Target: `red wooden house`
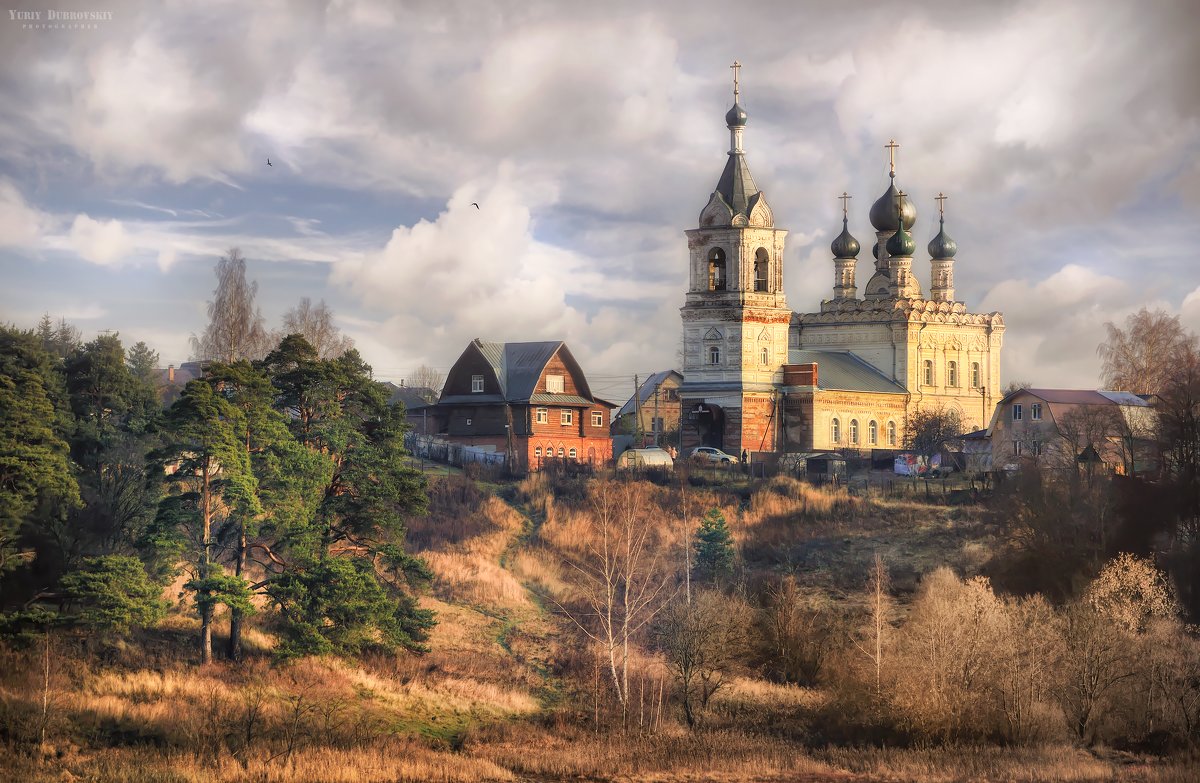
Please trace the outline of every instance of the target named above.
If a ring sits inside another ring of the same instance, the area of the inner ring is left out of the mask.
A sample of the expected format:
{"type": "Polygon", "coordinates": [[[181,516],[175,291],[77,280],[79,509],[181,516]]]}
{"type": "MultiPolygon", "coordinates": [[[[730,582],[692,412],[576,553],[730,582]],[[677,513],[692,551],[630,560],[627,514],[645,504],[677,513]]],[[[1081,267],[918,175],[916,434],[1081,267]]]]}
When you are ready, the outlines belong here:
{"type": "Polygon", "coordinates": [[[609,431],[611,411],[616,405],[593,396],[583,372],[566,345],[562,341],[501,343],[473,339],[449,372],[435,410],[440,437],[451,442],[491,449],[506,454],[514,470],[536,470],[548,459],[560,459],[600,465],[612,459],[612,443],[609,431]]]}

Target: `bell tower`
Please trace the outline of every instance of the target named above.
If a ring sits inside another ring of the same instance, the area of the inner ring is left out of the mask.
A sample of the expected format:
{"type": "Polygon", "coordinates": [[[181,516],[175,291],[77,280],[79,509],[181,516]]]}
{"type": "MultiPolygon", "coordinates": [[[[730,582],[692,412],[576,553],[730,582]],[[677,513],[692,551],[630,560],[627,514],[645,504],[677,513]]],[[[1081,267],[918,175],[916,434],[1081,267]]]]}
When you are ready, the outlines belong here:
{"type": "Polygon", "coordinates": [[[727,161],[716,187],[699,217],[699,227],[686,231],[689,249],[689,285],[681,315],[683,324],[683,383],[679,390],[683,408],[684,446],[711,445],[733,453],[777,450],[779,407],[777,388],[787,356],[791,312],[783,291],[783,256],[786,231],[774,227],[772,212],[763,193],[756,187],[745,159],[743,136],[749,117],[740,105],[739,62],[733,64],[734,103],[725,118],[731,136],[727,161]]]}

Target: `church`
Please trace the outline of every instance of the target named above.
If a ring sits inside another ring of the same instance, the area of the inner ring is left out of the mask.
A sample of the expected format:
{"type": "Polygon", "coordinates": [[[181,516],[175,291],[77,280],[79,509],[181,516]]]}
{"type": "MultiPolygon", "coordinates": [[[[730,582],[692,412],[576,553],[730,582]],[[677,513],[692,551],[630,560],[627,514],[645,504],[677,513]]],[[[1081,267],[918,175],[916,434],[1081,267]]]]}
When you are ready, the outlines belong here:
{"type": "Polygon", "coordinates": [[[954,264],[957,246],[945,230],[944,195],[937,196],[940,231],[928,245],[930,282],[927,297],[913,268],[916,246],[911,232],[918,218],[915,202],[897,186],[894,141],[889,143],[890,170],[887,188],[870,209],[869,220],[874,230],[869,277],[860,296],[857,278],[860,243],[849,231],[848,194],[842,193],[842,231],[831,244],[832,289],[815,312],[792,312],[783,290],[786,229],[777,227],[773,211],[751,175],[743,146],[748,117],[739,100],[738,67],[734,62],[734,103],[725,118],[731,138],[725,167],[699,216],[698,227],[686,231],[689,251],[688,290],[682,307],[684,380],[678,390],[684,416],[683,446],[712,445],[731,453],[802,453],[827,450],[901,449],[907,425],[916,411],[953,409],[960,415],[964,431],[984,428],[1001,393],[1000,362],[1004,325],[1001,313],[972,313],[954,294],[954,264]]]}

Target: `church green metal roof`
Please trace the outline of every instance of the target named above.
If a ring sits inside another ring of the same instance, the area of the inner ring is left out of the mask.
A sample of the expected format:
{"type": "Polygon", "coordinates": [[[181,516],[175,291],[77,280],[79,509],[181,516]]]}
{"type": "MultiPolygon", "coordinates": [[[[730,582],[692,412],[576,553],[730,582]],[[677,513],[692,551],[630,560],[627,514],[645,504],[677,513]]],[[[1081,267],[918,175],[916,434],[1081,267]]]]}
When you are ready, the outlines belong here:
{"type": "Polygon", "coordinates": [[[872,365],[852,353],[844,351],[828,351],[797,349],[789,349],[789,364],[817,363],[817,387],[822,390],[832,390],[898,394],[908,394],[907,390],[901,385],[884,374],[872,365]]]}

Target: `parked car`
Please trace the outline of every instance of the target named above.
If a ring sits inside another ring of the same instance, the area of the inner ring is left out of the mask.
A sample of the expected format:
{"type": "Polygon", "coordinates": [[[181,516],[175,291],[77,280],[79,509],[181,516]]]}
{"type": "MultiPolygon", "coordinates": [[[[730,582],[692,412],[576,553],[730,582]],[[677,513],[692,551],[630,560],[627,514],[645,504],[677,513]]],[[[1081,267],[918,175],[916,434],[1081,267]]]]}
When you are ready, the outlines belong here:
{"type": "Polygon", "coordinates": [[[688,453],[689,458],[705,461],[728,464],[735,464],[739,463],[738,457],[733,456],[713,447],[703,446],[692,448],[688,453]]]}
{"type": "Polygon", "coordinates": [[[654,448],[628,449],[620,454],[616,461],[616,468],[625,469],[649,467],[659,467],[672,468],[674,462],[669,453],[660,448],[654,448]]]}

